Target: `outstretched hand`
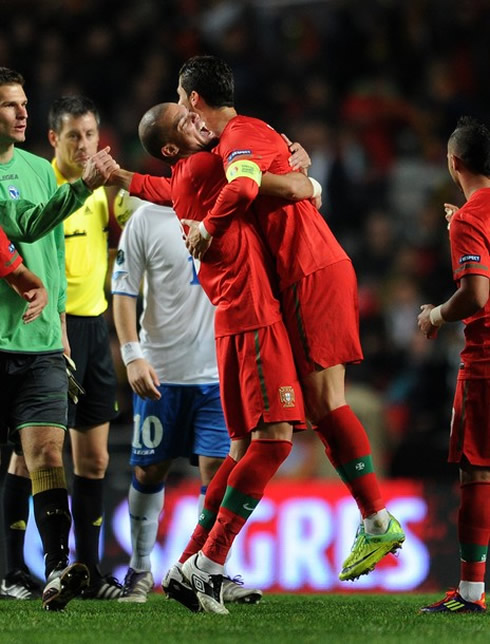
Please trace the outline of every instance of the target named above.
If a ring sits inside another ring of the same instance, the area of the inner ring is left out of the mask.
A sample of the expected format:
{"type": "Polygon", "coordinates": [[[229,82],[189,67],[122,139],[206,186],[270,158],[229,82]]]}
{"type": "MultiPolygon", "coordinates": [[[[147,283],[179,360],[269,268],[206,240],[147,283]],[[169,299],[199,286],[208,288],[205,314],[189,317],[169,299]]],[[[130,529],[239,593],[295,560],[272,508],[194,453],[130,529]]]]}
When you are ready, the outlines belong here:
{"type": "Polygon", "coordinates": [[[111,148],[107,146],[88,159],[83,171],[82,178],[87,187],[92,191],[105,184],[113,173],[120,169],[119,165],[112,157],[109,153],[111,148]]]}

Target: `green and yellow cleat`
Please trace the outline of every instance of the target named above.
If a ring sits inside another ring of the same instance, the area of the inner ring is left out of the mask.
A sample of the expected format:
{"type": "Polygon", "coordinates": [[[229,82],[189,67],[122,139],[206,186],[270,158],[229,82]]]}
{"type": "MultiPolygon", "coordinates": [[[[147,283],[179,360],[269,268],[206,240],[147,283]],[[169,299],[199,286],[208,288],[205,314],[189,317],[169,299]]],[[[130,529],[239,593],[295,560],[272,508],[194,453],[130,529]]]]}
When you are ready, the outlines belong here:
{"type": "Polygon", "coordinates": [[[387,529],[384,534],[378,534],[374,535],[366,533],[362,521],[359,527],[350,553],[344,562],[339,578],[342,581],[353,581],[363,575],[370,573],[381,559],[389,553],[394,553],[400,548],[405,539],[405,535],[398,520],[390,514],[390,521],[387,529]]]}

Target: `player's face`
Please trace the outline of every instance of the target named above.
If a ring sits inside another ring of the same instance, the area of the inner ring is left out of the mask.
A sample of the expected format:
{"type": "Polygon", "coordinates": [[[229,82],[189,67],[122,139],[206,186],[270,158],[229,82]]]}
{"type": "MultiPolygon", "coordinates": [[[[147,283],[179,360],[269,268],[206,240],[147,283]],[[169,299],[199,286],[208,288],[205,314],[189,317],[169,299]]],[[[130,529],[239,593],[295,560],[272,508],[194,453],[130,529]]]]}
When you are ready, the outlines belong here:
{"type": "Polygon", "coordinates": [[[179,146],[181,152],[186,153],[198,151],[207,148],[214,139],[214,135],[205,127],[204,123],[198,114],[190,111],[183,105],[175,105],[172,117],[174,143],[179,146]]]}
{"type": "Polygon", "coordinates": [[[0,146],[3,147],[18,143],[25,141],[25,135],[27,123],[27,98],[21,85],[17,84],[0,85],[0,146]]]}
{"type": "Polygon", "coordinates": [[[68,114],[62,115],[62,126],[58,133],[50,131],[50,140],[55,149],[58,165],[71,168],[74,172],[81,172],[87,162],[87,160],[97,152],[99,141],[99,131],[95,116],[92,112],[88,112],[80,116],[75,116],[68,114]]]}

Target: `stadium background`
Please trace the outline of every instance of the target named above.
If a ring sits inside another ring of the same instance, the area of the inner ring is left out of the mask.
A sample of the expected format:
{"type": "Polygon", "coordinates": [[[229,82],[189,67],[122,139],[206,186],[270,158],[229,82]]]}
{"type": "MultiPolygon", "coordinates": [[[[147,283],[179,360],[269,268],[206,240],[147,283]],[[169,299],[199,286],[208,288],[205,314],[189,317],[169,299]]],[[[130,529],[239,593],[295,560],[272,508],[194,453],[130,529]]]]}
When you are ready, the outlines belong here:
{"type": "MultiPolygon", "coordinates": [[[[321,181],[324,191],[322,213],[353,259],[359,280],[364,363],[348,370],[348,397],[370,432],[378,468],[385,480],[385,491],[412,532],[415,546],[363,588],[395,589],[408,582],[402,571],[416,566],[411,588],[435,589],[455,582],[457,571],[455,517],[457,502],[457,470],[445,463],[453,387],[463,335],[458,325],[443,327],[437,342],[427,342],[416,330],[416,317],[421,302],[442,302],[453,290],[442,202],[461,203],[461,196],[448,179],[445,143],[459,116],[468,113],[487,121],[490,99],[488,43],[490,8],[488,0],[117,0],[61,0],[23,1],[1,0],[0,63],[24,74],[30,113],[26,148],[50,159],[51,151],[46,136],[48,106],[61,94],[84,93],[95,99],[102,113],[102,143],[108,143],[123,168],[160,174],[166,169],[142,153],[136,134],[138,120],[149,105],[176,98],[176,76],[182,61],[197,53],[214,53],[226,59],[234,69],[238,111],[263,118],[305,146],[312,158],[311,175],[321,181]]],[[[301,590],[336,588],[333,572],[343,549],[348,548],[356,518],[318,443],[305,435],[298,442],[240,548],[236,548],[236,570],[267,588],[301,590]],[[268,569],[268,577],[255,576],[268,569]]],[[[127,560],[128,543],[123,504],[130,476],[127,460],[131,434],[131,398],[114,335],[113,347],[119,375],[121,415],[112,428],[104,552],[105,568],[117,571],[127,560]]],[[[198,487],[195,470],[179,462],[171,478],[168,512],[160,531],[156,580],[194,521],[193,506],[198,487]]],[[[29,541],[31,565],[37,570],[37,547],[29,541]]]]}

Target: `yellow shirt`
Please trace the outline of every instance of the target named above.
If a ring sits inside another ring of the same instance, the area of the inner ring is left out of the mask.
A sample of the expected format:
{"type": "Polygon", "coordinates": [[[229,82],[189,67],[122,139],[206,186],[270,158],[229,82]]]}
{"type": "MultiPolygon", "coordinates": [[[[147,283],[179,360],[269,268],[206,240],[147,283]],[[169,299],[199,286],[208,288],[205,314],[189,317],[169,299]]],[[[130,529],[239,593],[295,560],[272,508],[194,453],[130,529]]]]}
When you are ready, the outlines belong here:
{"type": "MultiPolygon", "coordinates": [[[[108,227],[109,215],[107,198],[104,187],[100,187],[89,196],[82,207],[69,216],[64,222],[65,252],[67,287],[66,313],[81,316],[96,316],[104,312],[108,305],[104,290],[105,278],[108,266],[108,227]]],[[[58,186],[67,182],[57,167],[56,160],[52,160],[52,165],[55,173],[58,186]]]]}

